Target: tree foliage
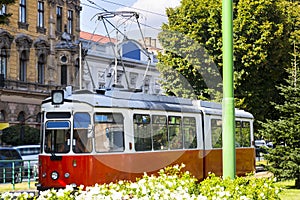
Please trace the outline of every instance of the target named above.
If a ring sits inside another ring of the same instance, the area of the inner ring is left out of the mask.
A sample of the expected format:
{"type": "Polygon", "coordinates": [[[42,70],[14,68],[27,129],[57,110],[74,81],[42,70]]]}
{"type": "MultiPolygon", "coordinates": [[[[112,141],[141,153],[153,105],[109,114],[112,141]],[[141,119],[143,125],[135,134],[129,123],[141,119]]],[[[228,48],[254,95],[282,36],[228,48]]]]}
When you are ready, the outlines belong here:
{"type": "MultiPolygon", "coordinates": [[[[234,8],[234,23],[234,81],[236,105],[251,112],[257,120],[274,119],[278,118],[277,112],[274,113],[274,105],[270,104],[271,100],[279,104],[282,100],[276,89],[275,85],[281,84],[287,76],[285,69],[290,66],[291,52],[292,45],[289,40],[292,30],[292,23],[289,19],[285,1],[272,0],[268,1],[262,0],[241,0],[235,1],[234,8]]],[[[159,55],[159,63],[158,68],[162,74],[163,80],[161,84],[168,94],[181,95],[185,97],[189,96],[186,88],[181,88],[186,82],[190,84],[189,90],[192,87],[192,93],[199,99],[203,98],[220,100],[220,95],[211,95],[220,90],[222,75],[222,11],[222,2],[218,0],[204,0],[200,1],[192,0],[183,0],[178,8],[167,8],[168,22],[162,26],[163,31],[159,36],[159,40],[166,51],[159,55]],[[186,80],[184,83],[182,79],[186,80]]]]}
{"type": "Polygon", "coordinates": [[[16,126],[11,126],[5,129],[3,129],[2,137],[1,138],[3,143],[14,146],[23,145],[39,144],[40,140],[40,136],[39,129],[33,128],[27,125],[18,125],[14,125],[16,126]],[[24,135],[21,134],[22,128],[24,131],[24,135]]]}
{"type": "Polygon", "coordinates": [[[283,104],[275,106],[277,112],[282,116],[277,120],[269,120],[265,123],[262,124],[264,129],[261,130],[262,134],[265,138],[271,138],[275,148],[270,150],[268,155],[266,155],[266,159],[268,159],[270,164],[269,169],[277,178],[285,180],[286,179],[296,179],[296,184],[297,188],[300,188],[300,141],[300,95],[300,70],[298,66],[293,72],[293,70],[289,70],[290,75],[287,81],[288,84],[279,86],[278,88],[285,101],[283,104]]]}
{"type": "Polygon", "coordinates": [[[284,1],[272,0],[268,1],[260,0],[256,1],[250,0],[240,0],[236,8],[236,16],[234,22],[234,35],[235,33],[234,48],[235,60],[234,64],[236,76],[235,87],[235,97],[244,104],[242,106],[252,112],[257,120],[274,119],[278,118],[277,114],[274,110],[274,106],[269,102],[281,103],[282,100],[275,86],[282,83],[287,76],[285,71],[290,65],[291,58],[290,54],[292,50],[289,42],[289,38],[292,31],[288,18],[285,12],[284,1]]]}
{"type": "Polygon", "coordinates": [[[159,35],[160,42],[165,50],[164,54],[160,54],[158,67],[165,81],[162,82],[162,86],[168,94],[185,97],[204,99],[216,99],[220,96],[213,95],[216,91],[220,91],[221,78],[218,65],[221,61],[220,58],[222,41],[221,40],[221,21],[220,17],[221,9],[220,2],[216,1],[196,1],[184,0],[180,7],[173,9],[171,8],[167,9],[168,23],[162,26],[163,31],[159,35]]]}
{"type": "MultiPolygon", "coordinates": [[[[9,13],[2,13],[4,14],[0,15],[0,24],[7,24],[9,21],[9,17],[13,14],[9,13]]],[[[0,0],[1,9],[3,5],[10,5],[15,3],[15,0],[0,0]]]]}
{"type": "Polygon", "coordinates": [[[261,135],[265,138],[273,141],[275,148],[270,150],[269,154],[265,156],[270,162],[269,170],[273,172],[275,176],[281,179],[296,179],[295,184],[297,188],[300,188],[300,135],[300,71],[300,3],[292,3],[286,5],[286,11],[289,17],[288,20],[292,22],[293,26],[292,27],[293,31],[291,32],[290,43],[293,44],[293,50],[291,53],[292,58],[291,63],[291,67],[287,69],[289,75],[285,83],[278,86],[279,93],[284,100],[282,104],[274,104],[276,110],[280,115],[279,119],[275,120],[269,120],[262,124],[263,129],[261,131],[261,135]]]}

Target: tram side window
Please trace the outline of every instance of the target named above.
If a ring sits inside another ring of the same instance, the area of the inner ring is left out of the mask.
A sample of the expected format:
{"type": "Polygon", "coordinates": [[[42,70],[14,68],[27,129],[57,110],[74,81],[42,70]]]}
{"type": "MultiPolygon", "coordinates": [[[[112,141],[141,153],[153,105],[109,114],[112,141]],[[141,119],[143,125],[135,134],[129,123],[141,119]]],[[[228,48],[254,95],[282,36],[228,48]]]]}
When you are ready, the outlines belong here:
{"type": "Polygon", "coordinates": [[[167,122],[167,117],[162,115],[153,115],[152,118],[153,139],[153,149],[156,150],[167,150],[168,148],[168,141],[167,122]]]}
{"type": "Polygon", "coordinates": [[[70,151],[70,129],[56,129],[54,130],[46,130],[45,137],[45,149],[44,149],[46,153],[66,153],[70,151]]]}
{"type": "Polygon", "coordinates": [[[196,121],[194,117],[183,117],[183,123],[184,141],[184,148],[187,149],[192,148],[196,148],[197,146],[196,128],[196,121]]]}
{"type": "Polygon", "coordinates": [[[84,153],[91,152],[92,150],[92,135],[89,135],[89,127],[91,126],[91,122],[89,113],[75,113],[74,116],[74,128],[72,145],[73,151],[76,153],[84,153]]]}
{"type": "Polygon", "coordinates": [[[183,147],[183,135],[181,129],[181,117],[179,116],[169,116],[168,119],[168,127],[169,137],[170,145],[170,149],[182,149],[183,147]]]}
{"type": "Polygon", "coordinates": [[[220,119],[212,119],[211,122],[211,131],[212,147],[215,148],[222,148],[222,120],[220,119]]]}
{"type": "Polygon", "coordinates": [[[250,147],[251,142],[250,133],[250,122],[248,121],[236,121],[236,136],[235,134],[236,142],[236,147],[250,147]]]}
{"type": "Polygon", "coordinates": [[[124,151],[124,124],[123,115],[119,113],[96,113],[95,116],[95,148],[97,152],[103,152],[120,151],[124,151]]]}
{"type": "Polygon", "coordinates": [[[152,150],[152,143],[151,132],[150,115],[140,114],[134,114],[133,118],[134,124],[134,136],[135,150],[138,151],[147,151],[152,150]]]}

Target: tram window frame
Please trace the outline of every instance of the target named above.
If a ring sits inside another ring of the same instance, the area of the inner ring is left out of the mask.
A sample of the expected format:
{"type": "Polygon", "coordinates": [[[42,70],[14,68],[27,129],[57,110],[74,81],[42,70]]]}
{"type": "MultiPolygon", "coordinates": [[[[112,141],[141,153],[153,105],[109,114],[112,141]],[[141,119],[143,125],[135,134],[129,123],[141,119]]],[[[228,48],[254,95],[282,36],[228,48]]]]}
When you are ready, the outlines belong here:
{"type": "Polygon", "coordinates": [[[71,118],[71,113],[69,112],[47,112],[46,114],[46,118],[49,119],[62,119],[66,118],[67,119],[71,118]]]}
{"type": "Polygon", "coordinates": [[[152,143],[151,124],[151,118],[149,114],[135,114],[133,115],[134,137],[134,146],[136,151],[148,151],[152,150],[152,143]]]}
{"type": "Polygon", "coordinates": [[[236,142],[235,140],[236,147],[250,147],[251,145],[251,128],[250,121],[238,120],[236,120],[235,130],[235,134],[236,142]]]}
{"type": "Polygon", "coordinates": [[[211,140],[212,148],[222,148],[222,119],[214,118],[213,117],[210,121],[211,125],[210,127],[211,131],[211,140]]]}
{"type": "Polygon", "coordinates": [[[169,143],[168,138],[167,118],[167,116],[165,115],[152,115],[152,131],[153,149],[156,150],[167,150],[168,148],[169,143]]]}
{"type": "Polygon", "coordinates": [[[169,141],[169,145],[170,149],[182,149],[183,147],[183,140],[182,123],[182,117],[180,116],[168,116],[168,125],[169,141]]]}
{"type": "Polygon", "coordinates": [[[184,148],[186,149],[190,149],[197,148],[197,139],[196,122],[196,118],[194,117],[183,117],[182,129],[184,134],[184,148]]]}
{"type": "Polygon", "coordinates": [[[95,151],[100,153],[111,152],[121,152],[125,150],[124,131],[124,117],[122,113],[106,112],[98,112],[94,114],[94,127],[95,147],[95,151]],[[116,138],[120,140],[122,140],[117,143],[113,142],[116,138]]]}
{"type": "Polygon", "coordinates": [[[72,140],[72,148],[74,153],[88,153],[92,152],[92,138],[89,133],[90,131],[91,121],[91,117],[89,113],[87,112],[75,112],[73,118],[73,126],[74,128],[72,140]]]}
{"type": "Polygon", "coordinates": [[[44,149],[45,153],[68,153],[70,150],[70,133],[71,129],[46,129],[45,136],[45,142],[44,149]],[[49,138],[50,135],[50,140],[49,138]]]}

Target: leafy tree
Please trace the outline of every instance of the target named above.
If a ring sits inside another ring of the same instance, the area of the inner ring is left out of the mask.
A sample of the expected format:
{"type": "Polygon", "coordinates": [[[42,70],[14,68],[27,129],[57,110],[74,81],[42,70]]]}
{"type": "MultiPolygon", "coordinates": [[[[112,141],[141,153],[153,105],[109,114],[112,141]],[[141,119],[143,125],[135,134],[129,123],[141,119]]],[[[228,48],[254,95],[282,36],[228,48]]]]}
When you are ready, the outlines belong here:
{"type": "Polygon", "coordinates": [[[236,8],[236,16],[234,22],[234,27],[235,41],[234,48],[235,60],[234,64],[236,76],[235,93],[235,97],[242,103],[244,107],[254,114],[256,120],[277,119],[279,115],[274,111],[274,107],[270,102],[280,103],[282,100],[275,86],[283,83],[287,76],[285,71],[290,65],[291,58],[290,53],[292,51],[289,39],[292,29],[285,12],[284,1],[272,0],[268,1],[260,0],[256,1],[250,0],[240,0],[236,8]]]}
{"type": "Polygon", "coordinates": [[[300,141],[300,95],[300,72],[299,67],[294,71],[290,71],[290,76],[287,81],[289,85],[282,85],[278,87],[281,92],[280,94],[284,97],[285,101],[283,104],[275,106],[276,110],[282,115],[278,120],[269,120],[265,123],[263,123],[262,135],[266,138],[272,138],[273,143],[275,148],[269,150],[269,154],[265,155],[266,159],[270,162],[269,170],[274,173],[277,178],[285,180],[286,179],[296,179],[296,184],[297,188],[300,188],[300,141]],[[297,72],[297,77],[295,77],[295,72],[297,72]]]}
{"type": "Polygon", "coordinates": [[[40,140],[40,136],[39,129],[33,128],[27,125],[18,125],[14,125],[16,126],[11,126],[5,129],[3,129],[2,138],[1,138],[3,143],[5,143],[8,145],[16,146],[19,145],[24,145],[39,144],[40,140]],[[22,127],[24,130],[24,134],[22,138],[21,134],[21,131],[22,127]]]}
{"type": "MultiPolygon", "coordinates": [[[[1,15],[0,16],[0,24],[7,24],[9,20],[9,17],[13,14],[9,13],[5,13],[1,15]]],[[[3,5],[7,6],[8,5],[14,4],[15,2],[15,0],[0,0],[0,3],[1,9],[3,5]]]]}
{"type": "Polygon", "coordinates": [[[165,50],[164,54],[160,54],[158,68],[162,75],[164,81],[161,83],[167,94],[185,97],[204,99],[220,99],[220,95],[214,96],[215,91],[220,91],[220,85],[222,81],[218,67],[214,62],[218,64],[222,61],[220,56],[222,43],[221,36],[221,6],[219,1],[207,1],[209,0],[200,1],[184,0],[179,8],[171,8],[167,9],[168,23],[162,26],[162,31],[159,35],[159,40],[165,50]]]}
{"type": "MultiPolygon", "coordinates": [[[[268,1],[262,0],[240,0],[235,2],[234,9],[234,70],[235,78],[234,83],[235,89],[236,105],[253,113],[256,119],[261,120],[278,118],[278,114],[273,112],[274,106],[268,102],[272,100],[278,103],[282,100],[278,94],[275,85],[282,83],[287,76],[285,70],[290,64],[290,58],[291,46],[289,39],[292,28],[285,11],[284,1],[272,0],[268,1]]],[[[220,100],[220,95],[213,95],[216,91],[220,91],[222,70],[222,31],[221,26],[222,22],[221,17],[222,2],[217,0],[204,0],[200,1],[192,0],[183,0],[178,8],[167,8],[168,22],[162,26],[162,31],[159,36],[159,40],[166,51],[159,55],[159,63],[158,68],[162,75],[163,80],[161,84],[168,94],[182,95],[183,97],[189,96],[186,88],[182,89],[181,86],[185,84],[182,77],[191,85],[188,87],[193,89],[192,93],[199,99],[203,98],[220,100]]]]}
{"type": "Polygon", "coordinates": [[[261,131],[262,136],[267,139],[271,139],[275,146],[275,148],[269,150],[269,154],[265,156],[270,162],[269,170],[279,179],[295,179],[295,186],[300,189],[300,136],[300,72],[300,19],[300,7],[299,3],[286,4],[286,12],[288,13],[289,19],[293,25],[290,39],[290,43],[293,44],[293,50],[291,53],[292,58],[291,63],[291,67],[287,71],[289,76],[286,80],[286,84],[282,84],[277,87],[284,101],[282,104],[274,104],[276,111],[280,114],[280,118],[276,120],[269,120],[262,124],[263,129],[261,131]]]}

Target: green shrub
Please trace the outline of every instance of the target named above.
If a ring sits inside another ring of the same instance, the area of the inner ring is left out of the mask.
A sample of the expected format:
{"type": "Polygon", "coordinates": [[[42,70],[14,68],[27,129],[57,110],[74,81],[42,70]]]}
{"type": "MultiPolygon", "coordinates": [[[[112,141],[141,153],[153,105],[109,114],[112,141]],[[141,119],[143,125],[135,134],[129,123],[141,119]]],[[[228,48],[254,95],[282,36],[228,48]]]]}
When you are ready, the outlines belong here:
{"type": "Polygon", "coordinates": [[[217,177],[213,174],[210,174],[208,178],[201,182],[198,186],[197,192],[205,196],[209,199],[222,199],[241,200],[239,199],[247,200],[245,199],[254,200],[252,199],[261,200],[266,199],[270,200],[275,199],[279,199],[279,194],[281,190],[275,186],[273,178],[256,178],[252,175],[248,175],[247,177],[237,177],[233,180],[228,178],[224,179],[217,177]]]}
{"type": "Polygon", "coordinates": [[[173,199],[200,200],[236,200],[250,200],[254,199],[258,200],[269,199],[267,200],[279,199],[279,195],[280,189],[276,188],[272,179],[266,178],[256,178],[252,175],[245,177],[237,177],[233,180],[229,179],[223,179],[212,174],[210,174],[208,178],[199,183],[197,179],[192,176],[188,171],[183,171],[184,164],[180,166],[176,165],[172,167],[167,167],[159,171],[158,175],[150,175],[145,174],[142,178],[137,179],[136,182],[124,181],[87,187],[83,190],[84,186],[81,186],[76,190],[69,186],[68,186],[63,190],[49,190],[41,192],[39,196],[33,196],[26,193],[20,193],[16,194],[6,193],[1,194],[0,198],[3,199],[42,199],[61,200],[65,199],[70,200],[77,199],[116,199],[120,200],[133,199],[146,199],[159,200],[164,199],[169,200],[173,199]]]}
{"type": "Polygon", "coordinates": [[[19,125],[15,125],[4,129],[1,137],[2,141],[8,145],[16,146],[21,145],[25,145],[38,144],[40,141],[40,134],[39,129],[34,128],[27,125],[22,125],[24,126],[19,125]],[[21,132],[23,128],[23,137],[21,136],[21,132]]]}

